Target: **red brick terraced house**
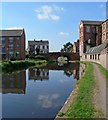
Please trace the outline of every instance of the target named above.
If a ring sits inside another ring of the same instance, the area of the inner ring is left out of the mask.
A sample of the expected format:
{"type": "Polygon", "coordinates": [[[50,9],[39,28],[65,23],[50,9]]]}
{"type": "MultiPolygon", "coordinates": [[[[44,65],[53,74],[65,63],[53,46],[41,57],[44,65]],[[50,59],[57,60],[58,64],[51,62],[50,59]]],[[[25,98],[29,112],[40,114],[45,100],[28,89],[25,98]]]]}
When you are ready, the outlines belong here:
{"type": "Polygon", "coordinates": [[[16,53],[16,59],[19,60],[24,60],[25,58],[25,42],[26,40],[25,33],[24,29],[18,29],[14,30],[0,30],[0,59],[4,59],[11,60],[16,53]]]}

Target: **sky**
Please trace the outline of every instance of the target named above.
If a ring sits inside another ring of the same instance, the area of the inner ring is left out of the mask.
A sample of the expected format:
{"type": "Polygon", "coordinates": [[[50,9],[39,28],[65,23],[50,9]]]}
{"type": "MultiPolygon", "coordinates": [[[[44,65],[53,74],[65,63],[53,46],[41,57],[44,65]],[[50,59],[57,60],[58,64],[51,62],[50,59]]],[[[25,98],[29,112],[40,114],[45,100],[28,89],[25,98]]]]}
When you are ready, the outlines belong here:
{"type": "Polygon", "coordinates": [[[26,37],[26,48],[28,44],[28,40],[41,39],[48,39],[49,41],[49,47],[51,52],[54,51],[60,51],[60,50],[63,46],[65,44],[68,42],[74,43],[78,38],[79,40],[79,25],[81,20],[87,20],[104,21],[106,18],[106,3],[104,2],[14,2],[6,2],[2,3],[2,14],[0,14],[0,18],[2,18],[2,27],[0,27],[0,29],[17,29],[23,28],[25,29],[26,37]]]}

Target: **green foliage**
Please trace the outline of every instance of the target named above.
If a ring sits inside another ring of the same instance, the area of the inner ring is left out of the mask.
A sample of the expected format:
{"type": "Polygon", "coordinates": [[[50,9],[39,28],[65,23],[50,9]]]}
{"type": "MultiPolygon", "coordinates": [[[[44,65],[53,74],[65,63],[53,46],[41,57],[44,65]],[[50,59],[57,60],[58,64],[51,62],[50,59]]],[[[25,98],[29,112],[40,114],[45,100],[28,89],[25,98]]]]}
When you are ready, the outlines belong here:
{"type": "Polygon", "coordinates": [[[87,66],[85,74],[82,78],[82,79],[78,81],[78,85],[79,89],[78,90],[77,97],[76,97],[74,102],[73,103],[70,107],[67,113],[66,112],[66,116],[70,117],[71,118],[92,118],[94,109],[92,102],[93,92],[94,83],[95,83],[93,76],[93,68],[92,64],[87,64],[87,66]]]}
{"type": "Polygon", "coordinates": [[[43,56],[41,55],[36,55],[35,58],[37,60],[45,60],[47,59],[43,56]]]}
{"type": "Polygon", "coordinates": [[[59,112],[58,115],[60,117],[61,117],[65,114],[63,112],[59,112]]]}
{"type": "Polygon", "coordinates": [[[108,79],[108,70],[105,69],[102,65],[98,64],[99,67],[102,73],[106,78],[107,81],[108,79]]]}
{"type": "Polygon", "coordinates": [[[26,69],[31,66],[41,65],[42,63],[46,63],[46,61],[44,60],[40,61],[42,60],[38,61],[30,60],[23,60],[21,61],[11,61],[3,62],[2,64],[2,68],[3,72],[11,72],[15,70],[26,69]]]}
{"type": "Polygon", "coordinates": [[[69,42],[67,43],[64,45],[63,44],[63,49],[62,47],[61,52],[72,52],[73,50],[73,44],[69,42]]]}

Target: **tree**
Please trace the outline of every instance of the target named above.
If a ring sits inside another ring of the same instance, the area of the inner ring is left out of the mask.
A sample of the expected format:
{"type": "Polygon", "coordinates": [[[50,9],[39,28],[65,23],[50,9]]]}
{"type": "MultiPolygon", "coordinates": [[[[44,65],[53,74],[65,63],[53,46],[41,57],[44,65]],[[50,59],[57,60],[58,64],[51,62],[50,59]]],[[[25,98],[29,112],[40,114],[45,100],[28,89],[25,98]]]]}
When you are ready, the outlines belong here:
{"type": "Polygon", "coordinates": [[[73,44],[69,42],[67,43],[64,45],[63,44],[63,49],[62,47],[61,52],[72,52],[73,50],[73,44]]]}
{"type": "Polygon", "coordinates": [[[19,52],[14,51],[13,55],[11,59],[12,60],[16,60],[19,54],[17,53],[19,52]]]}
{"type": "Polygon", "coordinates": [[[36,48],[36,52],[38,56],[39,55],[40,49],[38,45],[36,48]]]}

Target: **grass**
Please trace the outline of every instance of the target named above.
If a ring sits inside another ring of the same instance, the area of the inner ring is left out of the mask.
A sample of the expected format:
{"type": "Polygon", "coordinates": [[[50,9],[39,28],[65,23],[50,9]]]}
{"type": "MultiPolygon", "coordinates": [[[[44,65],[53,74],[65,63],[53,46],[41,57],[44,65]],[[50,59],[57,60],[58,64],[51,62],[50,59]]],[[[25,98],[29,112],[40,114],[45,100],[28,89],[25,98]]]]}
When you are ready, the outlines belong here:
{"type": "Polygon", "coordinates": [[[45,60],[41,60],[37,61],[33,60],[22,60],[20,61],[4,61],[2,64],[2,71],[5,72],[10,72],[19,70],[26,69],[29,67],[34,66],[38,67],[48,62],[45,60]]]}
{"type": "Polygon", "coordinates": [[[99,67],[101,72],[106,78],[107,82],[108,80],[108,70],[105,69],[102,65],[98,64],[99,67]]]}
{"type": "Polygon", "coordinates": [[[78,86],[79,90],[78,88],[77,94],[75,98],[73,103],[72,104],[69,108],[66,114],[64,115],[70,118],[92,118],[94,109],[94,107],[92,103],[93,94],[93,90],[95,82],[93,76],[93,68],[92,64],[88,63],[87,62],[86,69],[84,76],[77,82],[78,86]]]}

